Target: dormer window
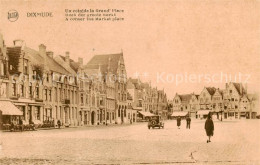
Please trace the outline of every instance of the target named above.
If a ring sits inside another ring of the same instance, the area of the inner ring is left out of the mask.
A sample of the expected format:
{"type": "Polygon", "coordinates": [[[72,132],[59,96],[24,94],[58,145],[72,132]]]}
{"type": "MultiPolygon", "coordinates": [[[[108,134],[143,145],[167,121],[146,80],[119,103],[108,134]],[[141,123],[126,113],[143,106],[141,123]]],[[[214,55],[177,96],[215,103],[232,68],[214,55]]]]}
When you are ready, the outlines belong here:
{"type": "Polygon", "coordinates": [[[229,93],[232,94],[232,90],[229,90],[229,93]]]}

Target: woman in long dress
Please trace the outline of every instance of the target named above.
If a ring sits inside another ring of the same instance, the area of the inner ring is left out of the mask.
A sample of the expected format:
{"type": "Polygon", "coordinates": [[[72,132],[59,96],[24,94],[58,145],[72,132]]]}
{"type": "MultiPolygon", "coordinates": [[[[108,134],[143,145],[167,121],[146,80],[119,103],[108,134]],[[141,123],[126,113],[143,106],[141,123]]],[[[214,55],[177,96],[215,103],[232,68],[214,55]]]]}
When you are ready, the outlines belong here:
{"type": "Polygon", "coordinates": [[[214,124],[211,118],[211,116],[209,113],[206,121],[205,124],[205,129],[206,133],[209,138],[207,141],[208,142],[206,143],[211,142],[210,139],[212,135],[213,137],[214,131],[214,124]]]}

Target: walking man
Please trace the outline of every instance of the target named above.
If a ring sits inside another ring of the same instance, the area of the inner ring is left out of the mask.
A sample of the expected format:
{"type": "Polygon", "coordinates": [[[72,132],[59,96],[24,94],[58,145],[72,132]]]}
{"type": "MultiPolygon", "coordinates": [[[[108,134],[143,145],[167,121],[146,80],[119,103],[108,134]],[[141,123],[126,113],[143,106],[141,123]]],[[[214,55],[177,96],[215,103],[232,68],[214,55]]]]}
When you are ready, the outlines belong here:
{"type": "Polygon", "coordinates": [[[190,129],[191,118],[188,116],[186,119],[186,129],[190,129]]]}
{"type": "Polygon", "coordinates": [[[178,129],[180,129],[181,123],[181,117],[179,115],[177,118],[177,123],[178,129]]]}
{"type": "Polygon", "coordinates": [[[212,135],[213,137],[214,131],[214,124],[211,118],[211,116],[209,112],[207,119],[205,123],[205,129],[206,133],[209,138],[207,141],[207,143],[211,142],[210,139],[212,135]]]}

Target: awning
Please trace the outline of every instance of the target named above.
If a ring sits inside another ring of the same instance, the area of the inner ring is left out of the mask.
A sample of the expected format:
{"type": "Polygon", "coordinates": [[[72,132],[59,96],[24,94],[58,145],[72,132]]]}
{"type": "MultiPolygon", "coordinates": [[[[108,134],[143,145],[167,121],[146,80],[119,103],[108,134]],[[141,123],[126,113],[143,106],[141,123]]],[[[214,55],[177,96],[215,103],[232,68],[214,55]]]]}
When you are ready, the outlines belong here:
{"type": "Polygon", "coordinates": [[[175,117],[180,116],[187,116],[188,114],[188,112],[178,111],[180,112],[173,112],[171,116],[175,117]]]}
{"type": "Polygon", "coordinates": [[[208,115],[210,111],[211,110],[199,110],[197,113],[197,115],[208,115]]]}
{"type": "Polygon", "coordinates": [[[19,109],[12,103],[9,101],[0,101],[0,110],[2,111],[2,115],[23,115],[23,112],[19,109]]]}
{"type": "Polygon", "coordinates": [[[155,115],[149,112],[137,111],[142,115],[146,117],[153,116],[155,115]]]}

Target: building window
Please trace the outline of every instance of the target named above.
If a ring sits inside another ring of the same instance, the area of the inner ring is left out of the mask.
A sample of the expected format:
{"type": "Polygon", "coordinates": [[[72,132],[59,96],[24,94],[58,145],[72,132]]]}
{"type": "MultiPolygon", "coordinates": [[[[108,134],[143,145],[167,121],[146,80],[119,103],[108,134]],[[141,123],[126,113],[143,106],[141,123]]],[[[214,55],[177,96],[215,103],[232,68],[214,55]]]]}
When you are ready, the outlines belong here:
{"type": "Polygon", "coordinates": [[[52,101],[52,93],[50,89],[49,92],[49,100],[52,101]]]}
{"type": "Polygon", "coordinates": [[[46,74],[46,79],[48,83],[49,81],[49,74],[46,74]]]}
{"type": "Polygon", "coordinates": [[[80,89],[83,89],[83,81],[80,81],[80,89]]]}
{"type": "Polygon", "coordinates": [[[21,106],[21,109],[23,113],[23,118],[25,121],[25,106],[21,106]]]}
{"type": "Polygon", "coordinates": [[[46,88],[44,93],[45,97],[46,102],[47,100],[47,90],[46,88]]]}
{"type": "Polygon", "coordinates": [[[84,104],[83,96],[83,92],[81,95],[81,104],[84,104]]]}
{"type": "Polygon", "coordinates": [[[88,105],[89,104],[88,95],[86,95],[86,105],[88,105]]]}
{"type": "Polygon", "coordinates": [[[97,108],[99,105],[99,97],[97,97],[97,108]]]}
{"type": "Polygon", "coordinates": [[[71,91],[72,95],[71,93],[72,96],[71,101],[72,99],[72,104],[74,104],[74,91],[71,91]]]}
{"type": "Polygon", "coordinates": [[[232,91],[232,90],[229,91],[231,95],[232,91]]]}
{"type": "Polygon", "coordinates": [[[35,88],[36,98],[39,98],[39,86],[36,86],[35,88]]]}
{"type": "Polygon", "coordinates": [[[120,117],[120,109],[118,109],[118,117],[120,117]]]}
{"type": "Polygon", "coordinates": [[[28,61],[26,59],[24,62],[24,74],[28,74],[28,61]]]}
{"type": "Polygon", "coordinates": [[[55,88],[55,101],[56,103],[58,99],[58,95],[57,88],[55,88]]]}
{"type": "Polygon", "coordinates": [[[74,108],[72,106],[72,119],[74,119],[74,108]]]}
{"type": "Polygon", "coordinates": [[[36,120],[40,120],[40,107],[38,106],[36,107],[35,108],[35,116],[36,120]]]}
{"type": "Polygon", "coordinates": [[[60,88],[59,90],[60,94],[59,98],[60,96],[60,101],[62,101],[62,96],[63,98],[62,93],[62,89],[60,88]]]}
{"type": "Polygon", "coordinates": [[[12,96],[16,96],[16,82],[13,82],[12,85],[12,96]]]}
{"type": "Polygon", "coordinates": [[[109,120],[109,112],[107,112],[106,119],[107,120],[109,120]]]}
{"type": "Polygon", "coordinates": [[[32,83],[29,83],[29,92],[31,98],[32,95],[32,83]]]}
{"type": "Polygon", "coordinates": [[[58,118],[58,108],[59,107],[55,106],[55,110],[56,116],[55,114],[57,120],[58,118]]]}
{"type": "Polygon", "coordinates": [[[4,66],[3,62],[0,62],[0,74],[3,75],[5,74],[4,67],[4,66]]]}
{"type": "Polygon", "coordinates": [[[104,106],[104,101],[102,96],[100,100],[100,105],[103,106],[104,106]]]}
{"type": "Polygon", "coordinates": [[[76,99],[75,97],[76,104],[78,104],[78,96],[76,91],[75,93],[75,95],[76,99]]]}
{"type": "Polygon", "coordinates": [[[95,104],[95,96],[93,94],[92,99],[92,106],[96,105],[95,104]]]}
{"type": "Polygon", "coordinates": [[[22,83],[20,86],[20,94],[23,98],[24,94],[24,85],[22,83]]]}

